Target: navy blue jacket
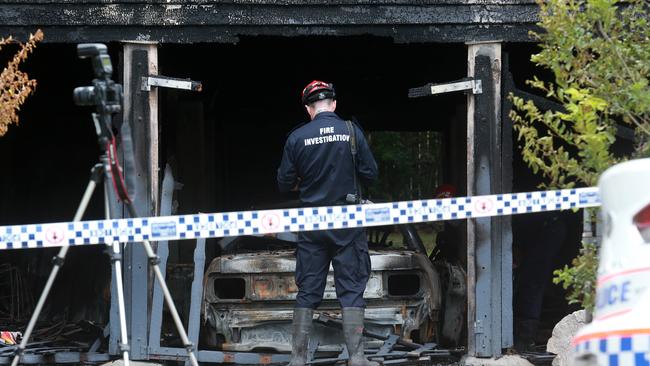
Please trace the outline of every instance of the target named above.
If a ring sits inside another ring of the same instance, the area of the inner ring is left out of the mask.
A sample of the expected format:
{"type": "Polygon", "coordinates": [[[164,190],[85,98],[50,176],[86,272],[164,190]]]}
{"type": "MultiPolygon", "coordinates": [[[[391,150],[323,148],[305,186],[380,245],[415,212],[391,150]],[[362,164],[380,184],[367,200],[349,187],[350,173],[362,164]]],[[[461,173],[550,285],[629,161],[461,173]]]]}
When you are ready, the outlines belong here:
{"type": "MultiPolygon", "coordinates": [[[[284,149],[283,157],[277,175],[278,186],[281,192],[288,192],[298,184],[301,202],[306,206],[319,206],[344,204],[346,195],[357,193],[354,184],[352,157],[350,147],[350,135],[345,121],[332,112],[321,112],[310,122],[296,129],[288,136],[284,149]]],[[[357,176],[361,183],[368,184],[377,179],[377,165],[363,133],[356,125],[352,124],[355,129],[357,144],[357,176]]],[[[339,245],[344,245],[351,241],[364,230],[357,229],[346,229],[332,235],[327,235],[339,245]]],[[[310,235],[305,235],[305,239],[311,242],[310,235]]]]}

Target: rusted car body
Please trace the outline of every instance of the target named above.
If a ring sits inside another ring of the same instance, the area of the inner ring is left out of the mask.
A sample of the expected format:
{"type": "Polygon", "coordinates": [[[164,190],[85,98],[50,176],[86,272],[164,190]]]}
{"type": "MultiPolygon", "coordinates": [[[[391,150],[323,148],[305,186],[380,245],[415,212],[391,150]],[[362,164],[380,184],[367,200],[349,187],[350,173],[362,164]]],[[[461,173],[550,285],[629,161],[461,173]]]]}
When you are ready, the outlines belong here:
{"type": "MultiPolygon", "coordinates": [[[[292,309],[298,291],[294,280],[295,262],[294,250],[288,249],[267,250],[236,254],[225,254],[212,260],[205,275],[203,313],[207,339],[210,346],[227,351],[257,351],[290,352],[292,309]]],[[[407,339],[422,341],[437,339],[440,323],[442,291],[439,273],[426,255],[412,250],[370,250],[372,269],[364,296],[367,303],[366,318],[366,329],[385,335],[397,334],[407,339]]],[[[316,323],[312,332],[312,339],[319,341],[319,351],[338,351],[343,340],[341,332],[316,323]]],[[[339,316],[340,306],[336,298],[331,266],[323,299],[318,311],[334,316],[339,316]]]]}

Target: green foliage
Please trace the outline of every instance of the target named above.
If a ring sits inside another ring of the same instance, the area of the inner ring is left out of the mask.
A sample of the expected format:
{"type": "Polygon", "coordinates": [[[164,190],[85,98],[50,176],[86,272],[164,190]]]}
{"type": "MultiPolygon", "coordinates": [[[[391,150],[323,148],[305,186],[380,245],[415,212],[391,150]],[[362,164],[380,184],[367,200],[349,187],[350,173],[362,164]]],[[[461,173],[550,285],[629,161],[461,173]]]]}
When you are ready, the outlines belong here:
{"type": "Polygon", "coordinates": [[[573,259],[571,268],[565,265],[562,269],[555,270],[553,281],[556,284],[562,284],[563,288],[568,291],[567,298],[570,304],[581,304],[586,310],[591,311],[594,309],[595,301],[596,277],[596,271],[598,264],[598,259],[597,246],[592,243],[583,243],[579,256],[573,259]]]}
{"type": "MultiPolygon", "coordinates": [[[[533,63],[550,71],[554,77],[553,83],[536,79],[527,81],[529,85],[563,106],[562,111],[542,111],[532,102],[510,94],[515,109],[510,112],[520,145],[523,159],[535,173],[539,173],[547,180],[546,187],[572,187],[576,184],[595,185],[599,176],[606,168],[628,157],[614,155],[612,151],[617,124],[626,124],[635,130],[634,158],[650,156],[650,7],[647,0],[538,0],[540,11],[540,26],[545,32],[531,34],[539,41],[540,52],[530,57],[533,63]]],[[[573,261],[573,266],[556,271],[554,281],[569,289],[568,300],[589,309],[593,307],[593,296],[597,262],[596,248],[591,244],[584,244],[581,254],[573,261]]]]}
{"type": "MultiPolygon", "coordinates": [[[[540,173],[550,181],[543,186],[572,188],[577,180],[588,185],[595,185],[599,174],[617,161],[609,151],[614,139],[615,130],[611,124],[605,122],[603,112],[607,107],[607,102],[580,89],[570,88],[558,95],[549,88],[549,94],[557,97],[566,108],[566,112],[552,111],[541,112],[533,103],[514,96],[511,99],[515,108],[522,114],[511,112],[511,117],[514,121],[518,139],[523,142],[522,151],[524,160],[535,173],[540,173]],[[539,129],[540,124],[546,128],[539,129]]],[[[540,88],[546,88],[537,79],[540,88]]]]}
{"type": "Polygon", "coordinates": [[[650,72],[650,29],[648,3],[644,0],[621,1],[611,0],[586,0],[576,1],[555,0],[546,2],[540,2],[541,18],[540,24],[547,32],[535,36],[540,40],[543,46],[541,52],[531,57],[534,63],[549,68],[555,76],[555,82],[559,90],[585,89],[588,94],[607,100],[607,109],[604,113],[614,116],[636,128],[640,139],[638,148],[647,152],[647,142],[650,135],[650,90],[648,86],[648,79],[650,72]]]}
{"type": "Polygon", "coordinates": [[[369,133],[368,140],[379,167],[379,175],[378,184],[370,188],[370,199],[391,200],[403,200],[425,198],[431,198],[439,182],[441,170],[440,160],[442,149],[442,144],[440,134],[432,131],[414,132],[403,132],[384,131],[369,133]]]}
{"type": "Polygon", "coordinates": [[[563,105],[564,111],[542,111],[533,103],[511,95],[515,110],[510,112],[521,142],[524,159],[531,168],[549,180],[548,187],[570,187],[579,182],[593,186],[602,171],[618,161],[610,151],[615,139],[615,123],[627,123],[636,130],[635,157],[650,156],[650,37],[650,12],[644,0],[620,2],[615,0],[550,0],[538,2],[540,9],[540,25],[546,32],[533,34],[540,42],[541,51],[531,57],[532,62],[551,71],[555,82],[549,83],[536,78],[527,82],[547,96],[563,105]]]}

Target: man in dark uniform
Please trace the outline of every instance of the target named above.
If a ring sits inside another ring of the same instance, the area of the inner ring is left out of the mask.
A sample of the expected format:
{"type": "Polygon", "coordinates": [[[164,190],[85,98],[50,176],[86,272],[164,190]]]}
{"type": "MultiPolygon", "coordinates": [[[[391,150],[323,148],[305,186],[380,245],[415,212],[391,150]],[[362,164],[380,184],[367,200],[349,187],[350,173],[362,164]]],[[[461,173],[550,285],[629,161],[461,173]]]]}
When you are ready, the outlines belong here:
{"type": "MultiPolygon", "coordinates": [[[[350,144],[351,134],[347,124],[334,112],[336,108],[336,97],[333,85],[319,81],[313,81],[302,91],[302,101],[312,121],[292,131],[285,144],[283,156],[277,175],[279,189],[284,192],[298,189],[303,206],[321,206],[346,204],[346,196],[350,194],[359,195],[359,189],[354,185],[357,180],[367,184],[377,179],[377,165],[361,130],[352,123],[357,149],[355,168],[350,144]]],[[[368,361],[364,355],[362,338],[365,303],[363,295],[370,273],[371,266],[366,235],[363,227],[328,231],[300,232],[297,245],[296,282],[299,290],[293,316],[293,329],[291,366],[305,365],[309,335],[312,323],[313,309],[317,308],[322,300],[330,263],[333,265],[337,297],[342,307],[343,331],[350,358],[348,366],[374,366],[378,363],[368,361]]]]}
{"type": "Polygon", "coordinates": [[[565,242],[570,235],[568,226],[575,217],[574,212],[564,212],[550,211],[513,217],[515,245],[521,246],[522,255],[521,264],[516,268],[514,295],[514,347],[518,352],[535,351],[535,340],[542,314],[545,291],[553,276],[553,271],[556,260],[565,242]]]}

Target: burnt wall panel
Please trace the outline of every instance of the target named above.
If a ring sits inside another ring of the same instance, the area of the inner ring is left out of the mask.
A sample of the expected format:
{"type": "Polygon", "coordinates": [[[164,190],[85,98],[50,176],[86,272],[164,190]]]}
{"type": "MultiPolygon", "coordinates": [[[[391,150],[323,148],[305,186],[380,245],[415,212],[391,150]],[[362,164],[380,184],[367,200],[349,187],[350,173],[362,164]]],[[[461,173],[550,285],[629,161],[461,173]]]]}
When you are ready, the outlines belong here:
{"type": "Polygon", "coordinates": [[[237,42],[240,36],[269,35],[289,36],[338,35],[360,35],[367,34],[391,37],[400,42],[462,42],[489,39],[502,39],[506,41],[530,41],[527,33],[537,21],[537,5],[529,0],[478,1],[444,0],[435,2],[423,1],[389,1],[365,2],[335,1],[331,2],[315,1],[304,3],[291,0],[282,2],[260,1],[242,1],[214,2],[196,0],[188,2],[138,1],[86,2],[66,0],[9,1],[0,0],[0,33],[22,35],[39,27],[45,31],[47,42],[57,42],[136,40],[181,43],[204,42],[237,42]]]}
{"type": "Polygon", "coordinates": [[[115,4],[111,5],[89,4],[66,4],[60,7],[53,4],[35,4],[23,5],[17,4],[0,8],[0,18],[4,25],[21,25],[100,26],[120,25],[129,26],[158,26],[201,25],[205,26],[226,25],[294,25],[298,26],[315,25],[391,25],[410,24],[414,25],[449,24],[509,24],[530,23],[536,20],[534,4],[441,4],[434,6],[413,6],[409,5],[393,6],[332,6],[318,5],[308,6],[247,5],[231,4],[191,6],[146,4],[115,4]]]}
{"type": "MultiPolygon", "coordinates": [[[[524,25],[502,25],[480,26],[447,25],[437,26],[409,26],[369,26],[365,27],[351,26],[285,27],[266,26],[244,27],[229,26],[209,27],[205,26],[159,27],[88,26],[76,27],[54,26],[39,26],[46,34],[45,42],[67,43],[72,42],[108,42],[121,40],[152,41],[183,44],[192,43],[238,43],[242,37],[253,36],[275,36],[290,37],[313,36],[358,36],[369,35],[392,38],[396,43],[423,43],[427,42],[446,43],[457,43],[487,41],[500,38],[506,42],[530,42],[528,34],[531,27],[524,25]]],[[[29,33],[35,32],[36,26],[0,26],[0,34],[11,34],[20,39],[25,39],[29,33]]]]}
{"type": "Polygon", "coordinates": [[[177,5],[217,5],[228,4],[251,5],[278,5],[283,6],[296,5],[308,7],[315,5],[329,5],[333,6],[344,5],[370,5],[374,6],[391,5],[413,5],[468,4],[534,4],[535,0],[226,0],[222,1],[216,0],[0,0],[0,4],[102,4],[106,5],[121,4],[154,4],[177,5]]]}

